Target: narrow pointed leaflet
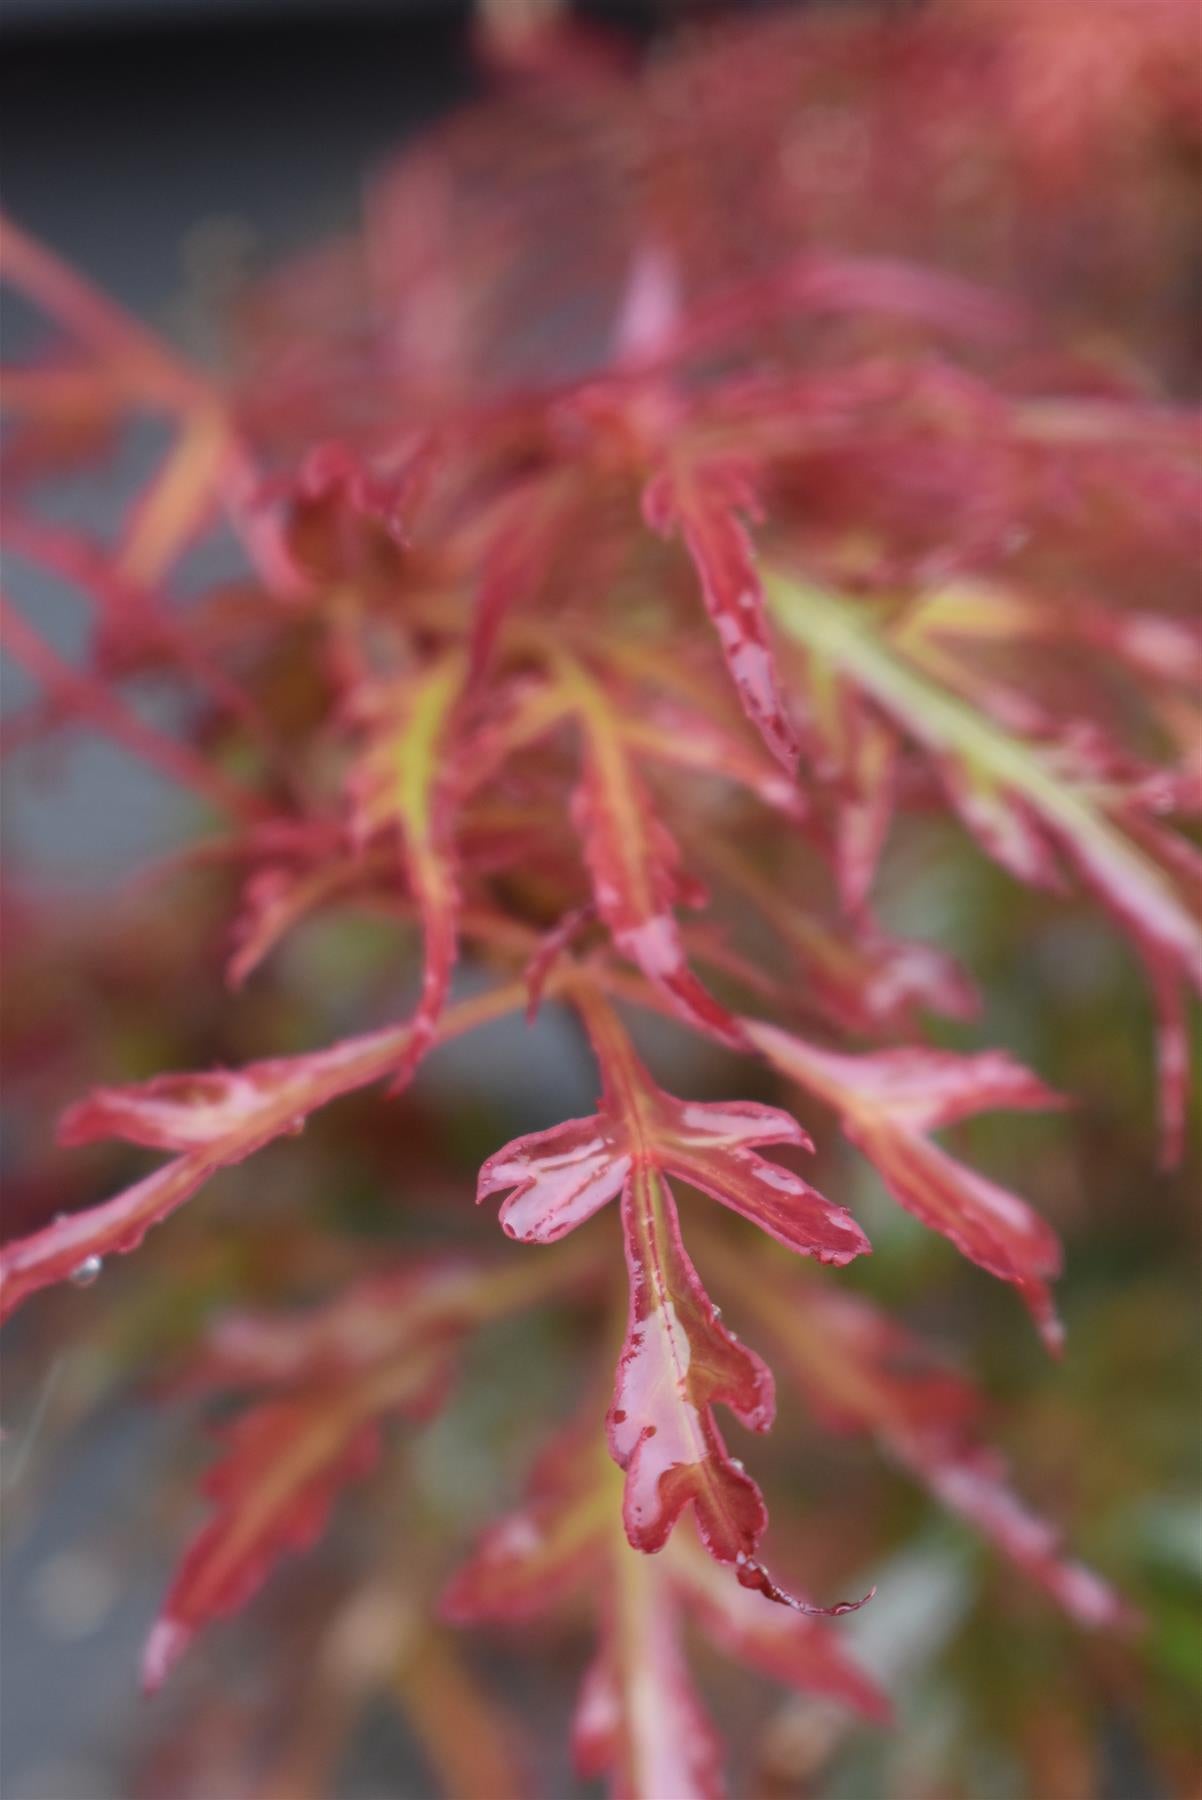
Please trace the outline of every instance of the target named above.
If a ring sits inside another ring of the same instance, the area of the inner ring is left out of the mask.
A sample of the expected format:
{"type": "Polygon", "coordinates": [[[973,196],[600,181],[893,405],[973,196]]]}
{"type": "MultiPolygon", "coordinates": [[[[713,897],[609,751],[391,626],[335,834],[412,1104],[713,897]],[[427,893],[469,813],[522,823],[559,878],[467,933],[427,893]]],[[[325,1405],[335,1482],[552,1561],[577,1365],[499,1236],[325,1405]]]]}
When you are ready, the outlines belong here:
{"type": "Polygon", "coordinates": [[[713,466],[688,470],[672,463],[653,478],[644,493],[644,512],[649,524],[664,535],[678,527],[701,581],[703,597],[744,710],[781,766],[792,774],[797,764],[799,746],[777,676],[770,643],[764,599],[748,531],[739,514],[755,517],[759,509],[746,477],[734,467],[713,466]]]}
{"type": "Polygon", "coordinates": [[[517,1140],[491,1156],[480,1171],[478,1199],[511,1190],[500,1211],[504,1230],[525,1242],[550,1244],[619,1195],[630,1287],[629,1322],[608,1423],[611,1452],[626,1474],[624,1516],[630,1543],[649,1552],[661,1548],[684,1507],[693,1502],[704,1543],[718,1560],[739,1564],[741,1580],[771,1586],[753,1556],[767,1522],[762,1499],[754,1483],[728,1455],[712,1413],[719,1402],[751,1429],[767,1430],[773,1415],[772,1377],[764,1365],[723,1327],[684,1248],[674,1198],[666,1176],[676,1176],[747,1218],[790,1248],[841,1265],[870,1247],[855,1222],[793,1173],[758,1156],[755,1145],[808,1143],[797,1122],[778,1110],[746,1103],[705,1104],[680,1101],[659,1089],[635,1055],[618,1019],[593,988],[578,980],[571,993],[583,1015],[604,1077],[599,1113],[517,1140]]]}
{"type": "Polygon", "coordinates": [[[1054,1231],[1023,1201],[957,1160],[930,1139],[931,1131],[987,1110],[1037,1109],[1058,1106],[1061,1101],[1030,1072],[996,1050],[967,1057],[916,1047],[855,1056],[825,1050],[761,1021],[743,1021],[757,1047],[779,1071],[839,1111],[844,1133],[872,1162],[894,1198],[930,1228],[944,1234],[966,1257],[1018,1288],[1049,1350],[1058,1351],[1064,1338],[1048,1285],[1061,1271],[1061,1250],[1054,1231]]]}
{"type": "Polygon", "coordinates": [[[455,755],[449,740],[466,668],[461,653],[451,652],[433,661],[395,695],[384,696],[377,728],[355,776],[355,828],[362,842],[394,827],[399,831],[408,877],[421,918],[424,942],[424,965],[421,994],[412,1022],[412,1038],[396,1073],[396,1085],[403,1085],[429,1047],[446,997],[458,949],[459,890],[449,819],[453,801],[455,755]]]}
{"type": "Polygon", "coordinates": [[[617,945],[666,996],[676,1011],[687,1022],[738,1048],[745,1045],[735,1020],[703,986],[688,965],[674,909],[688,891],[679,866],[679,852],[670,834],[655,816],[623,731],[621,719],[606,693],[579,664],[565,662],[561,674],[583,738],[584,770],[573,800],[573,811],[599,912],[617,945]]]}

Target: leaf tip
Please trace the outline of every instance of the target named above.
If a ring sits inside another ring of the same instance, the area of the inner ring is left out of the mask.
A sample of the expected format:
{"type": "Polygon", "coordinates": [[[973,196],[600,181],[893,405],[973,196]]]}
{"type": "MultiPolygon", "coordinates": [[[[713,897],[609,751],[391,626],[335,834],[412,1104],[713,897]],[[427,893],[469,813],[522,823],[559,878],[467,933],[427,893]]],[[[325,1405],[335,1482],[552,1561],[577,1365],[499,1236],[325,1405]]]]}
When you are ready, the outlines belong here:
{"type": "Polygon", "coordinates": [[[192,1633],[176,1619],[166,1616],[156,1621],[149,1634],[143,1653],[141,1668],[141,1691],[149,1699],[158,1693],[182,1657],[191,1639],[192,1633]]]}

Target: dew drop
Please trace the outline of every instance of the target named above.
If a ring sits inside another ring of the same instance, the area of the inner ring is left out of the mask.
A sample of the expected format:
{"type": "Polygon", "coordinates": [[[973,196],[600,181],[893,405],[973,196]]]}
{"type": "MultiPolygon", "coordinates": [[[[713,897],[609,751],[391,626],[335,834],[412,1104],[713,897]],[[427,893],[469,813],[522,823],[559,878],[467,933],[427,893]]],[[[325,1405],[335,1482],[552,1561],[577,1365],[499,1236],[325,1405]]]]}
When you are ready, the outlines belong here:
{"type": "Polygon", "coordinates": [[[102,1272],[103,1262],[100,1256],[93,1254],[87,1257],[73,1269],[68,1278],[72,1285],[79,1288],[85,1288],[93,1284],[102,1272]]]}

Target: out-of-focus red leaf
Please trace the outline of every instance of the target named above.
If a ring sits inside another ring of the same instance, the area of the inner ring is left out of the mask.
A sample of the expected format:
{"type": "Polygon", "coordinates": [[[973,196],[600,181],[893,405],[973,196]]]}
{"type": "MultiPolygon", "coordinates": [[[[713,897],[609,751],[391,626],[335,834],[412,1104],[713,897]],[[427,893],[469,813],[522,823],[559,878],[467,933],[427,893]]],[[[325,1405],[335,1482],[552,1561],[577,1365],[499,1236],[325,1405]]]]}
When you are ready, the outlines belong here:
{"type": "Polygon", "coordinates": [[[549,1268],[524,1258],[472,1259],[451,1255],[411,1257],[355,1281],[321,1305],[298,1312],[222,1312],[207,1327],[202,1343],[172,1382],[173,1389],[189,1392],[264,1390],[282,1391],[347,1380],[386,1361],[456,1342],[464,1333],[560,1291],[576,1291],[596,1274],[598,1266],[590,1253],[577,1258],[569,1248],[549,1268]]]}
{"type": "Polygon", "coordinates": [[[577,1424],[555,1437],[534,1465],[522,1505],[485,1530],[467,1561],[458,1568],[442,1599],[442,1614],[455,1623],[518,1622],[538,1615],[596,1575],[612,1533],[612,1509],[605,1469],[598,1469],[596,1421],[589,1419],[586,1428],[577,1424]]]}
{"type": "Polygon", "coordinates": [[[744,1043],[732,1016],[702,985],[688,965],[674,912],[684,893],[677,846],[653,812],[618,723],[603,691],[580,670],[575,668],[565,676],[584,740],[584,772],[573,801],[573,815],[582,843],[598,909],[615,942],[665,994],[684,1020],[734,1046],[744,1043]]]}
{"type": "Polygon", "coordinates": [[[779,1345],[788,1374],[798,1384],[818,1416],[836,1430],[870,1432],[888,1455],[950,1510],[961,1516],[1082,1626],[1126,1630],[1136,1622],[1134,1612],[1099,1575],[1065,1555],[1058,1532],[1023,1504],[1008,1486],[1005,1461],[980,1439],[984,1398],[970,1383],[941,1364],[917,1336],[887,1317],[861,1297],[832,1291],[818,1283],[787,1282],[764,1262],[758,1269],[733,1269],[733,1283],[779,1345]]]}
{"type": "Polygon", "coordinates": [[[755,748],[696,706],[661,701],[652,710],[626,711],[621,728],[627,744],[634,753],[689,771],[707,774],[742,786],[773,809],[796,822],[805,817],[806,805],[803,791],[755,748]]]}
{"type": "Polygon", "coordinates": [[[365,877],[361,863],[329,853],[317,867],[299,869],[276,863],[261,866],[249,877],[243,892],[241,909],[231,931],[232,949],[225,974],[231,987],[239,988],[295,925],[332,898],[359,885],[365,877]]]}
{"type": "Polygon", "coordinates": [[[734,1582],[698,1549],[688,1532],[677,1533],[666,1553],[675,1587],[709,1639],[727,1656],[802,1694],[811,1694],[835,1701],[876,1724],[888,1723],[891,1717],[890,1703],[875,1682],[841,1649],[836,1629],[807,1611],[764,1604],[763,1596],[734,1582]]]}
{"type": "MultiPolygon", "coordinates": [[[[815,1012],[842,1031],[867,1035],[881,1033],[885,1028],[912,1029],[920,1008],[961,1021],[975,1016],[980,1001],[966,972],[933,944],[894,938],[865,920],[856,927],[826,923],[816,910],[791,897],[790,882],[755,868],[746,857],[719,841],[704,845],[705,862],[743,900],[748,901],[766,919],[792,955],[802,979],[797,1005],[809,1012],[815,1012]]],[[[778,984],[772,981],[768,989],[775,994],[778,984]]]]}
{"type": "Polygon", "coordinates": [[[892,1195],[927,1226],[944,1234],[970,1259],[1018,1288],[1048,1348],[1058,1352],[1063,1338],[1048,1284],[1061,1270],[1060,1246],[1054,1232],[1026,1203],[953,1158],[928,1136],[933,1130],[987,1110],[1044,1108],[1061,1102],[1032,1074],[999,1051],[964,1057],[916,1047],[854,1057],[821,1049],[768,1024],[747,1021],[748,1034],[776,1069],[838,1110],[845,1135],[871,1160],[892,1195]]]}
{"type": "Polygon", "coordinates": [[[657,1564],[628,1550],[618,1567],[600,1652],[585,1676],[573,1723],[572,1746],[578,1772],[587,1779],[607,1775],[611,1800],[642,1800],[646,1796],[689,1796],[691,1800],[720,1800],[725,1791],[719,1741],[690,1679],[681,1644],[676,1604],[667,1575],[657,1564]]]}
{"type": "Polygon", "coordinates": [[[342,1487],[371,1471],[379,1452],[378,1416],[390,1411],[417,1413],[433,1404],[446,1379],[438,1359],[427,1354],[355,1387],[339,1386],[250,1408],[226,1434],[226,1453],[211,1473],[206,1488],[218,1511],[186,1554],[145,1648],[142,1681],[149,1692],[161,1686],[202,1625],[239,1610],[262,1584],[281,1555],[310,1548],[324,1532],[335,1497],[342,1487]]]}
{"type": "Polygon", "coordinates": [[[644,511],[649,523],[662,534],[679,528],[698,573],[705,602],[743,708],[776,758],[791,775],[795,768],[800,747],[775,670],[764,603],[748,531],[738,514],[759,517],[758,503],[744,474],[732,467],[687,468],[675,461],[655,475],[644,495],[644,511]]]}
{"type": "Polygon", "coordinates": [[[409,882],[422,920],[425,953],[421,996],[413,1017],[411,1042],[394,1078],[398,1087],[408,1079],[432,1042],[458,951],[459,884],[449,816],[454,803],[455,753],[450,734],[464,679],[463,656],[453,651],[425,668],[394,697],[388,696],[370,746],[355,773],[355,829],[365,843],[392,828],[399,830],[409,882]]]}
{"type": "Polygon", "coordinates": [[[264,809],[256,798],[216,766],[145,721],[115,692],[112,684],[63,660],[8,602],[0,598],[0,619],[5,647],[41,684],[47,696],[65,719],[84,721],[172,779],[202,795],[212,805],[250,825],[264,818],[264,809]]]}
{"type": "MultiPolygon", "coordinates": [[[[288,507],[283,539],[303,582],[317,585],[362,577],[377,567],[384,555],[405,549],[409,540],[410,520],[420,502],[438,454],[432,438],[422,433],[414,445],[406,444],[384,461],[370,464],[344,441],[328,441],[309,449],[294,478],[283,484],[288,507]]],[[[273,496],[270,485],[261,497],[261,504],[273,496]]]]}
{"type": "Polygon", "coordinates": [[[354,1284],[327,1304],[291,1315],[237,1315],[217,1320],[175,1386],[195,1391],[255,1391],[261,1396],[228,1430],[226,1453],[207,1483],[218,1511],[188,1551],[146,1649],[146,1685],[158,1687],[197,1631],[210,1620],[241,1609],[285,1552],[309,1547],[323,1531],[340,1487],[369,1470],[378,1453],[380,1421],[392,1416],[425,1419],[444,1397],[461,1343],[470,1331],[557,1292],[576,1293],[588,1265],[570,1256],[552,1271],[552,1290],[526,1258],[519,1267],[444,1258],[411,1263],[354,1284]]]}
{"type": "MultiPolygon", "coordinates": [[[[11,1240],[0,1249],[0,1318],[5,1318],[38,1289],[64,1280],[110,1254],[135,1250],[148,1230],[194,1194],[219,1169],[241,1161],[277,1137],[302,1129],[308,1114],[343,1094],[387,1077],[412,1055],[413,1023],[345,1040],[324,1050],[249,1065],[238,1071],[166,1076],[120,1089],[99,1089],[65,1113],[60,1128],[61,1142],[78,1145],[112,1137],[182,1152],[175,1159],[109,1201],[62,1218],[28,1237],[11,1240]]],[[[443,1041],[524,1005],[525,987],[514,982],[447,1010],[437,1031],[443,1041]]]]}

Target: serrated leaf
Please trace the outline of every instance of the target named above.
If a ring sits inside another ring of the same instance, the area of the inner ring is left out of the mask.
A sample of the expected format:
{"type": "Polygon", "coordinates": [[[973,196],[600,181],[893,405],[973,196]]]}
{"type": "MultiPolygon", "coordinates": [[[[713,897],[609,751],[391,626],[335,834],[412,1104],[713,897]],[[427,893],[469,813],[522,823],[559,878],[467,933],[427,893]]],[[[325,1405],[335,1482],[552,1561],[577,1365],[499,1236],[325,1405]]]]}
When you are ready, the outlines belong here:
{"type": "Polygon", "coordinates": [[[713,1407],[721,1402],[750,1430],[767,1431],[775,1411],[772,1377],[765,1364],[723,1328],[683,1246],[674,1201],[663,1179],[645,1166],[636,1166],[623,1192],[623,1222],[630,1287],[630,1313],[608,1424],[610,1449],[626,1475],[622,1515],[631,1544],[642,1551],[660,1550],[685,1506],[692,1502],[703,1541],[710,1553],[723,1562],[751,1561],[768,1522],[759,1488],[728,1454],[713,1418],[713,1407]]]}
{"type": "Polygon", "coordinates": [[[573,997],[584,1007],[602,1071],[603,1087],[599,1113],[515,1140],[490,1156],[480,1170],[477,1201],[511,1190],[499,1213],[506,1233],[525,1242],[550,1243],[565,1235],[622,1192],[640,1168],[678,1177],[744,1216],[791,1249],[839,1265],[870,1248],[849,1213],[827,1201],[796,1174],[759,1156],[755,1146],[782,1144],[813,1148],[798,1123],[781,1110],[749,1102],[685,1102],[657,1087],[611,1014],[592,994],[586,1001],[578,987],[573,997]]]}
{"type": "Polygon", "coordinates": [[[612,1013],[590,989],[577,995],[604,1074],[601,1108],[596,1115],[517,1140],[488,1158],[479,1175],[478,1200],[511,1190],[500,1211],[504,1230],[526,1242],[553,1243],[620,1193],[630,1292],[630,1316],[609,1423],[610,1449],[626,1472],[625,1519],[631,1542],[648,1551],[660,1548],[683,1508],[692,1501],[706,1545],[719,1560],[744,1563],[749,1580],[757,1576],[753,1555],[767,1520],[757,1487],[729,1458],[713,1418],[713,1406],[724,1403],[749,1427],[763,1431],[771,1422],[773,1403],[770,1373],[720,1323],[682,1244],[674,1199],[663,1176],[673,1174],[753,1221],[792,1249],[840,1264],[869,1248],[857,1225],[790,1171],[764,1161],[754,1145],[808,1141],[788,1114],[747,1103],[683,1103],[659,1089],[639,1062],[612,1013]]]}

